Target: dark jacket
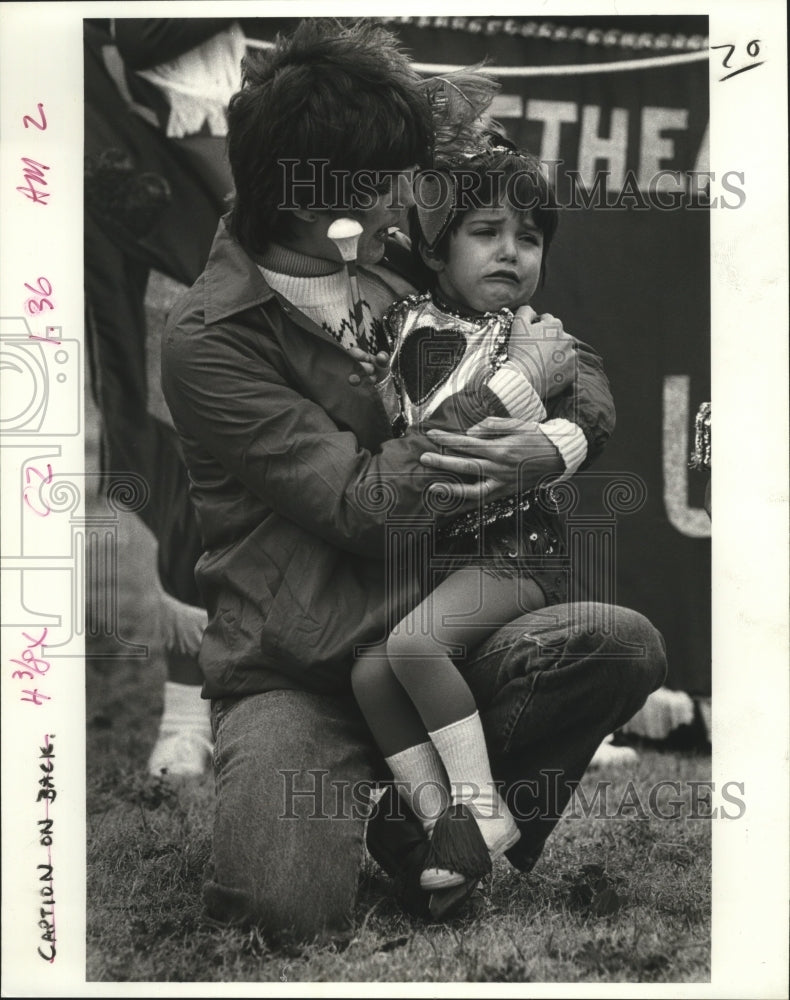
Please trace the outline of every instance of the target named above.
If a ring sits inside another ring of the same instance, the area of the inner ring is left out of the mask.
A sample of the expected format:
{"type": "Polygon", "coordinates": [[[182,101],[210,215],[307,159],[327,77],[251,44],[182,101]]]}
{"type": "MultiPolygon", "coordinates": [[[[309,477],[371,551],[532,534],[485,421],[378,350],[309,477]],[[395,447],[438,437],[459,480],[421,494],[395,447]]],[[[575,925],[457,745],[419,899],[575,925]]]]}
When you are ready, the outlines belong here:
{"type": "MultiPolygon", "coordinates": [[[[332,693],[346,689],[355,645],[385,640],[389,629],[381,612],[389,595],[394,614],[403,613],[413,579],[386,571],[387,536],[396,518],[408,522],[425,516],[423,489],[441,477],[418,462],[421,454],[436,447],[421,433],[394,439],[379,393],[360,367],[335,340],[268,287],[254,262],[228,233],[222,221],[203,275],[175,307],[167,326],[162,357],[163,390],[182,442],[191,480],[191,490],[206,550],[195,571],[210,617],[200,656],[207,697],[246,694],[290,686],[332,693]]],[[[614,418],[613,404],[599,358],[582,346],[575,397],[559,398],[550,415],[574,418],[588,436],[591,458],[610,434],[614,418]]]]}

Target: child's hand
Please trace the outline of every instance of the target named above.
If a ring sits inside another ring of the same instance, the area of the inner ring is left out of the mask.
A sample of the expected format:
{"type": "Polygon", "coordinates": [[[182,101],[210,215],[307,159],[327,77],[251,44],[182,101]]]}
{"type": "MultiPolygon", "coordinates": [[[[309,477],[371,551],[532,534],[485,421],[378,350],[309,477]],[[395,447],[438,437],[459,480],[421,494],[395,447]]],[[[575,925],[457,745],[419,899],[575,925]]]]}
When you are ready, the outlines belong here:
{"type": "Polygon", "coordinates": [[[353,347],[349,349],[349,353],[353,358],[359,362],[371,381],[375,383],[382,380],[387,374],[389,367],[389,356],[385,351],[381,351],[374,356],[358,347],[353,347]]]}
{"type": "Polygon", "coordinates": [[[508,358],[529,380],[541,399],[545,400],[561,392],[574,382],[576,372],[576,349],[574,339],[564,331],[561,321],[548,312],[538,316],[531,307],[521,307],[512,324],[508,346],[508,358]]]}

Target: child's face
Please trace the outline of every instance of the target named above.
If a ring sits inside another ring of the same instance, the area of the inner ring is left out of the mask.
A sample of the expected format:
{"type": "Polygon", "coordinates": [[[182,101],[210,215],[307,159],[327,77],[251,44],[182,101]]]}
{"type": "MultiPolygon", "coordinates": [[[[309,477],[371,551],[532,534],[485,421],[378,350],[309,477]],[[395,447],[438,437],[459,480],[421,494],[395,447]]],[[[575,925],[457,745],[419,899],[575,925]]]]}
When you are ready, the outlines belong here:
{"type": "Polygon", "coordinates": [[[435,261],[433,265],[438,272],[438,289],[449,299],[479,312],[495,311],[507,307],[513,309],[528,303],[537,288],[540,276],[543,251],[543,237],[530,212],[517,212],[506,205],[492,208],[470,210],[463,218],[458,229],[450,236],[447,261],[435,261]]]}

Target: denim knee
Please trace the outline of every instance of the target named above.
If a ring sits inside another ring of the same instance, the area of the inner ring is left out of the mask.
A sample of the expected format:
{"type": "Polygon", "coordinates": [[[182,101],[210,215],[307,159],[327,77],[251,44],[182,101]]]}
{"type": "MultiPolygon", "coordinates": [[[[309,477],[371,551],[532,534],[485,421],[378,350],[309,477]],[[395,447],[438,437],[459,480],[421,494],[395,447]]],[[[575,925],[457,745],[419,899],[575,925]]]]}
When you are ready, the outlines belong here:
{"type": "Polygon", "coordinates": [[[211,862],[203,895],[209,916],[224,923],[256,923],[273,939],[344,940],[350,933],[356,896],[357,879],[363,856],[363,838],[372,774],[370,747],[361,719],[351,699],[284,690],[241,698],[216,715],[215,775],[217,792],[211,862]]]}
{"type": "Polygon", "coordinates": [[[631,609],[615,605],[616,636],[619,642],[625,642],[635,647],[634,656],[623,660],[631,686],[645,697],[661,686],[666,677],[667,671],[666,647],[663,637],[659,631],[644,615],[631,609]]]}

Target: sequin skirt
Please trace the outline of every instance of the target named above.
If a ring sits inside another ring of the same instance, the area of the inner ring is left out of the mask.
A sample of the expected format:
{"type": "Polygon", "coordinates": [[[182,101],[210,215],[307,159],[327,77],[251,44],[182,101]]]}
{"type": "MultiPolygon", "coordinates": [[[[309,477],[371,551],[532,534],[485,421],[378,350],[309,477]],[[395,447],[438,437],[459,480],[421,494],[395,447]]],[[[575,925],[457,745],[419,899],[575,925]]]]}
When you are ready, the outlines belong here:
{"type": "Polygon", "coordinates": [[[531,495],[520,502],[513,499],[498,500],[451,522],[437,532],[436,555],[447,560],[446,567],[447,574],[468,566],[476,565],[495,578],[524,576],[534,579],[546,596],[547,604],[565,603],[568,592],[567,570],[565,563],[566,548],[558,516],[544,499],[539,502],[531,495]]]}

